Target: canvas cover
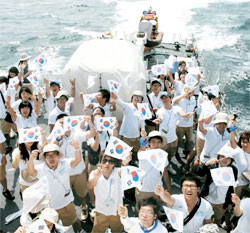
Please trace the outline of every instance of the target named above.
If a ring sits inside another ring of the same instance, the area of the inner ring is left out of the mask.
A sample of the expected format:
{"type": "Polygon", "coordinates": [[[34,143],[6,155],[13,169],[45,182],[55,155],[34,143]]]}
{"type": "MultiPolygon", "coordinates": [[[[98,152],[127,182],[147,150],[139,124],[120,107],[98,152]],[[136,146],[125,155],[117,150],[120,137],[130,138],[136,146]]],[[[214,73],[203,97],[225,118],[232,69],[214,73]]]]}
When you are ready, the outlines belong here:
{"type": "MultiPolygon", "coordinates": [[[[95,40],[84,41],[72,56],[64,68],[62,76],[63,87],[69,92],[71,87],[69,80],[71,78],[76,78],[76,93],[72,111],[73,114],[82,114],[82,108],[83,106],[80,100],[79,93],[84,92],[85,94],[97,92],[100,88],[108,89],[108,85],[107,80],[116,80],[121,84],[121,88],[118,94],[118,97],[127,102],[131,102],[131,95],[134,90],[139,90],[145,93],[146,91],[146,78],[142,50],[134,44],[126,40],[104,39],[93,39],[95,40]],[[91,85],[89,85],[88,80],[89,76],[92,76],[91,81],[91,85]]],[[[115,115],[121,120],[121,114],[115,115]]],[[[118,113],[122,111],[118,109],[118,113]]]]}

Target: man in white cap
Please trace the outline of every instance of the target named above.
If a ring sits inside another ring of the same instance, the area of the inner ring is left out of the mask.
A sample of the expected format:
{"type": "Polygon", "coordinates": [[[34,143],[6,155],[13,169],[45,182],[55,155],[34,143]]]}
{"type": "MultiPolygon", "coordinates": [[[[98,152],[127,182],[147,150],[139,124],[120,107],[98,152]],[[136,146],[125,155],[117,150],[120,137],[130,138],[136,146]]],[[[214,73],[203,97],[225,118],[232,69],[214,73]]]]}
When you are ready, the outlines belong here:
{"type": "Polygon", "coordinates": [[[39,179],[40,179],[44,176],[47,176],[49,183],[49,190],[51,197],[51,207],[55,209],[59,214],[59,216],[62,221],[63,225],[68,226],[73,225],[77,228],[78,232],[82,232],[81,229],[81,225],[80,221],[77,216],[73,203],[74,198],[70,186],[70,173],[71,169],[76,167],[82,160],[82,156],[80,150],[79,144],[76,140],[72,140],[71,145],[75,150],[75,157],[71,159],[61,159],[63,155],[58,146],[54,144],[50,144],[46,145],[43,149],[43,153],[40,154],[40,159],[46,161],[38,165],[34,166],[34,161],[37,157],[39,152],[38,150],[34,151],[28,162],[28,174],[39,179]]]}
{"type": "MultiPolygon", "coordinates": [[[[184,148],[183,153],[186,155],[188,155],[192,148],[190,148],[190,144],[192,140],[193,128],[193,124],[194,114],[189,118],[185,117],[179,117],[176,124],[176,132],[178,139],[178,143],[177,147],[176,154],[177,159],[180,159],[178,151],[178,148],[183,137],[185,136],[184,148]]],[[[194,113],[194,110],[196,106],[196,101],[194,95],[194,91],[191,91],[191,87],[186,84],[185,83],[183,94],[179,96],[174,98],[172,103],[180,107],[186,113],[192,112],[194,113]]]]}
{"type": "MultiPolygon", "coordinates": [[[[144,177],[143,175],[142,182],[142,186],[140,190],[136,189],[136,201],[138,206],[139,201],[146,198],[153,197],[157,199],[160,199],[154,193],[155,188],[157,184],[161,184],[162,186],[162,178],[167,187],[167,191],[171,194],[171,186],[168,172],[167,167],[169,163],[168,158],[166,161],[165,168],[163,172],[163,175],[161,175],[160,171],[153,167],[152,166],[149,161],[142,158],[139,161],[139,168],[146,172],[144,177]]],[[[160,149],[162,148],[162,145],[166,144],[166,138],[158,131],[151,131],[146,139],[146,140],[142,137],[143,142],[141,142],[141,150],[143,151],[147,150],[160,149]],[[148,143],[149,148],[146,148],[146,147],[148,143]]]]}
{"type": "Polygon", "coordinates": [[[205,142],[204,147],[201,153],[200,158],[201,163],[204,163],[213,158],[216,158],[217,156],[218,151],[229,141],[230,135],[227,130],[228,119],[228,115],[224,112],[220,112],[216,114],[216,118],[212,123],[216,126],[214,127],[203,128],[205,127],[203,125],[205,121],[205,118],[199,119],[199,129],[201,133],[205,136],[205,142]]]}
{"type": "MultiPolygon", "coordinates": [[[[172,97],[169,93],[165,92],[161,95],[163,106],[163,107],[158,110],[156,116],[157,114],[157,119],[153,121],[155,122],[155,123],[160,125],[159,130],[161,134],[167,138],[167,144],[163,145],[163,149],[168,153],[168,161],[171,162],[172,157],[175,155],[178,143],[178,139],[176,133],[176,128],[177,120],[179,116],[189,118],[193,116],[193,112],[185,112],[178,106],[172,106],[172,97]]],[[[168,171],[173,174],[175,175],[176,171],[173,169],[171,165],[168,166],[168,171]]]]}
{"type": "Polygon", "coordinates": [[[121,139],[130,146],[133,147],[132,152],[133,152],[132,157],[132,159],[134,162],[138,160],[137,157],[137,153],[140,148],[140,130],[145,130],[145,124],[144,120],[141,120],[137,105],[138,103],[142,103],[143,99],[144,96],[142,92],[138,90],[136,90],[132,93],[131,102],[132,103],[127,103],[123,102],[120,98],[117,98],[116,94],[112,91],[111,95],[115,101],[116,100],[117,104],[121,106],[124,112],[123,118],[119,134],[121,135],[121,139]]]}
{"type": "Polygon", "coordinates": [[[211,169],[227,167],[231,167],[233,170],[235,181],[237,178],[237,168],[232,164],[234,161],[234,156],[237,151],[235,151],[227,144],[225,144],[216,155],[217,158],[212,158],[208,161],[200,165],[195,171],[196,174],[200,176],[206,176],[205,183],[201,190],[199,195],[209,201],[213,208],[214,212],[214,221],[219,227],[221,224],[221,220],[226,211],[227,210],[231,210],[232,208],[231,194],[234,193],[234,186],[216,186],[214,182],[210,171],[211,169]]]}
{"type": "Polygon", "coordinates": [[[57,101],[57,106],[50,112],[49,116],[48,121],[50,131],[51,133],[56,122],[56,119],[59,114],[65,114],[70,115],[70,112],[66,112],[66,103],[69,99],[69,95],[67,91],[62,90],[58,92],[55,98],[57,101]]]}

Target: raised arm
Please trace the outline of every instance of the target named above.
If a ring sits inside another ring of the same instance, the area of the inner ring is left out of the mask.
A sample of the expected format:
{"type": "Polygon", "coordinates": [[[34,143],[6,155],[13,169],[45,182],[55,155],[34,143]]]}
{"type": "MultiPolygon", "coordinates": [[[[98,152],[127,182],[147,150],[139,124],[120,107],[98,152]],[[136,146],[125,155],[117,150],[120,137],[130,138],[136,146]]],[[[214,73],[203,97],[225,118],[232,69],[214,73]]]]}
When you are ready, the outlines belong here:
{"type": "Polygon", "coordinates": [[[99,167],[93,171],[93,176],[89,176],[91,177],[89,178],[87,186],[89,190],[93,190],[96,185],[96,184],[102,173],[101,172],[101,168],[99,167]]]}
{"type": "Polygon", "coordinates": [[[236,217],[240,217],[243,213],[242,209],[240,207],[240,199],[236,194],[232,194],[232,201],[235,205],[234,210],[234,214],[236,217]]]}
{"type": "Polygon", "coordinates": [[[80,147],[79,149],[80,144],[79,142],[73,139],[70,143],[70,145],[74,147],[75,151],[75,157],[71,160],[70,164],[71,168],[74,168],[81,162],[82,158],[81,152],[80,147]]]}
{"type": "Polygon", "coordinates": [[[35,105],[35,109],[34,110],[37,116],[39,115],[41,106],[42,100],[43,97],[41,92],[39,90],[38,95],[38,101],[36,101],[35,105]]]}
{"type": "Polygon", "coordinates": [[[47,99],[48,99],[50,95],[50,91],[49,80],[48,79],[44,77],[43,79],[45,86],[45,95],[47,99]]]}
{"type": "Polygon", "coordinates": [[[12,97],[8,96],[7,95],[7,99],[5,105],[8,113],[10,114],[13,121],[16,121],[17,116],[12,107],[11,108],[10,99],[12,97]]]}
{"type": "Polygon", "coordinates": [[[39,150],[33,150],[30,155],[29,162],[28,160],[27,167],[28,175],[31,176],[35,177],[36,175],[37,177],[37,171],[34,166],[34,161],[37,157],[39,152],[39,150]]]}
{"type": "Polygon", "coordinates": [[[165,192],[164,188],[162,188],[164,187],[158,184],[155,189],[155,194],[159,196],[161,197],[159,198],[163,199],[161,200],[167,204],[167,206],[172,207],[174,205],[175,201],[175,199],[167,192],[165,192]]]}
{"type": "Polygon", "coordinates": [[[75,97],[75,83],[76,79],[70,79],[71,87],[71,91],[70,95],[73,97],[75,97]]]}
{"type": "Polygon", "coordinates": [[[205,119],[203,118],[201,119],[199,119],[198,122],[199,124],[198,125],[200,132],[202,132],[205,136],[207,134],[207,130],[205,129],[203,125],[205,121],[205,119]]]}

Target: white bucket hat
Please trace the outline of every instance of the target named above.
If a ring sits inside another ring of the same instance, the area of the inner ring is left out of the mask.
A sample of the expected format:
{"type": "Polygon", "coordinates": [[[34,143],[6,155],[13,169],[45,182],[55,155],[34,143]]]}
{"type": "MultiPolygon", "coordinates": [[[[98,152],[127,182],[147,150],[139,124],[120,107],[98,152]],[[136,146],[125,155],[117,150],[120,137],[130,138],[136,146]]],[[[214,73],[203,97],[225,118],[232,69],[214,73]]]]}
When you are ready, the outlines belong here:
{"type": "Polygon", "coordinates": [[[59,215],[56,210],[55,210],[51,208],[45,208],[41,213],[40,217],[38,218],[45,220],[46,220],[54,224],[58,224],[57,223],[59,219],[59,215]]]}
{"type": "Polygon", "coordinates": [[[162,139],[162,143],[164,146],[167,142],[167,138],[161,135],[162,134],[158,131],[154,130],[155,131],[151,131],[148,136],[148,140],[149,140],[154,137],[159,137],[162,139]]]}
{"type": "Polygon", "coordinates": [[[222,155],[228,158],[234,159],[235,155],[236,155],[240,152],[239,151],[238,149],[234,149],[230,146],[227,144],[225,144],[219,151],[217,154],[220,155],[222,155]]]}
{"type": "Polygon", "coordinates": [[[58,92],[55,98],[56,99],[58,99],[62,96],[67,96],[65,97],[69,98],[69,93],[67,91],[63,90],[62,90],[58,92]]]}
{"type": "Polygon", "coordinates": [[[136,96],[135,95],[139,96],[144,97],[144,94],[139,90],[135,90],[134,92],[133,90],[132,96],[136,96]]]}
{"type": "Polygon", "coordinates": [[[228,119],[229,121],[228,116],[227,114],[223,112],[220,112],[216,114],[216,116],[215,120],[211,123],[215,124],[220,123],[224,123],[228,124],[228,119]]]}
{"type": "Polygon", "coordinates": [[[19,62],[28,60],[29,58],[30,60],[30,56],[28,54],[24,53],[23,52],[20,56],[19,62]]]}
{"type": "Polygon", "coordinates": [[[63,154],[62,152],[59,147],[60,146],[58,146],[55,144],[48,144],[43,148],[43,152],[41,153],[40,154],[39,159],[41,160],[45,160],[45,158],[44,153],[48,152],[57,151],[59,154],[59,159],[65,156],[63,154]]]}

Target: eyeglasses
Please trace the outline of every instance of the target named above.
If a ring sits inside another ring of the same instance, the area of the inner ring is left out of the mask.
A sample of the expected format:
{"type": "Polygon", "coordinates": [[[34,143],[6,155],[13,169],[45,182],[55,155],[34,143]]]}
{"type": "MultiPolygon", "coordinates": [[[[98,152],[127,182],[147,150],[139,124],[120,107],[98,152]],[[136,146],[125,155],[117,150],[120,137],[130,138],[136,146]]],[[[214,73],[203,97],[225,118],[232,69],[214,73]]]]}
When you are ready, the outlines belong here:
{"type": "Polygon", "coordinates": [[[112,159],[107,160],[109,159],[103,159],[102,162],[104,164],[108,163],[107,162],[111,165],[114,164],[115,161],[112,159]]]}
{"type": "Polygon", "coordinates": [[[48,159],[55,158],[59,155],[58,154],[56,151],[56,153],[50,154],[46,154],[45,157],[46,158],[48,159]]]}
{"type": "Polygon", "coordinates": [[[154,215],[154,213],[150,210],[146,210],[140,209],[139,212],[141,214],[150,215],[154,215]]]}
{"type": "Polygon", "coordinates": [[[183,185],[183,187],[182,185],[183,189],[188,189],[188,188],[192,189],[196,189],[198,187],[195,185],[183,185]]]}

